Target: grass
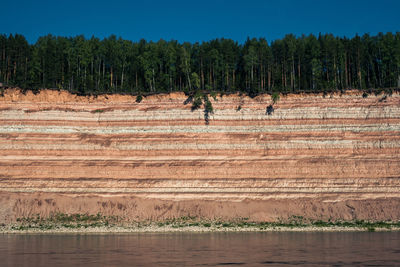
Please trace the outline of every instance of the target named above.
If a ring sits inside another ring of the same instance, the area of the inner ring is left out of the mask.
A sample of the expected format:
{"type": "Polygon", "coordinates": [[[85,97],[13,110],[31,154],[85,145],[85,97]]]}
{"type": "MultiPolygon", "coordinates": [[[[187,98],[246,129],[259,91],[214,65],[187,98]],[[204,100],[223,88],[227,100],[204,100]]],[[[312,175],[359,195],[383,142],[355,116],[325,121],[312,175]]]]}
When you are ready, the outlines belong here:
{"type": "Polygon", "coordinates": [[[105,109],[96,109],[92,111],[90,112],[92,113],[104,113],[105,111],[105,109]]]}
{"type": "Polygon", "coordinates": [[[30,217],[18,218],[16,223],[9,228],[16,231],[39,230],[45,231],[55,229],[83,229],[101,227],[105,227],[110,228],[118,226],[123,226],[129,229],[139,229],[150,228],[159,229],[163,228],[167,229],[185,229],[189,230],[194,227],[203,228],[212,231],[217,230],[238,231],[243,230],[262,231],[270,229],[280,230],[291,229],[313,228],[314,230],[330,228],[343,228],[373,232],[377,230],[399,230],[400,226],[400,221],[384,221],[374,222],[362,220],[346,221],[329,221],[305,219],[301,216],[293,216],[287,219],[274,222],[257,222],[251,221],[247,218],[241,218],[231,221],[202,219],[188,216],[184,217],[167,219],[162,221],[148,221],[132,222],[129,224],[123,223],[123,219],[115,216],[104,216],[99,213],[95,214],[68,214],[59,213],[44,217],[36,216],[30,217]]]}
{"type": "Polygon", "coordinates": [[[48,230],[62,228],[60,227],[71,229],[87,228],[100,227],[109,227],[114,226],[118,223],[120,223],[121,219],[115,216],[104,216],[99,213],[95,214],[71,214],[58,213],[49,215],[48,217],[42,217],[38,215],[31,217],[16,218],[17,224],[10,227],[13,230],[27,230],[31,229],[42,230],[48,230]]]}

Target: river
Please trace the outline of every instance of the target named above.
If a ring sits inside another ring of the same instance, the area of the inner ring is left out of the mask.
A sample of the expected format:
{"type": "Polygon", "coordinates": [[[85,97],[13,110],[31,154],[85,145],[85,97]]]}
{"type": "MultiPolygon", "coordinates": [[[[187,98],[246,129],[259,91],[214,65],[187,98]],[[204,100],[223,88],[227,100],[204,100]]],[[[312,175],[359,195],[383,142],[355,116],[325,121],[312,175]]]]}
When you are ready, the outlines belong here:
{"type": "Polygon", "coordinates": [[[0,266],[66,266],[70,267],[87,266],[228,266],[232,265],[253,266],[288,266],[295,265],[318,266],[386,266],[400,266],[400,232],[278,232],[246,233],[152,233],[130,234],[0,234],[0,266]]]}

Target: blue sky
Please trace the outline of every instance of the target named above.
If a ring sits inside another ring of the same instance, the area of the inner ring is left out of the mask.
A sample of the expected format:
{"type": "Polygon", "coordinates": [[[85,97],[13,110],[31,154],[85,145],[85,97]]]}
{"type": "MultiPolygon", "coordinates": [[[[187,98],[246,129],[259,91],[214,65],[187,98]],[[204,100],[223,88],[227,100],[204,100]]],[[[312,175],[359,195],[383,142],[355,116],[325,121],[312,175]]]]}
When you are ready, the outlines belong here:
{"type": "Polygon", "coordinates": [[[285,0],[277,1],[247,0],[243,1],[233,0],[228,1],[216,0],[189,1],[177,0],[149,0],[135,1],[113,0],[82,1],[71,0],[33,1],[3,0],[0,5],[1,14],[0,33],[4,34],[17,33],[23,34],[31,43],[36,41],[38,37],[49,34],[65,36],[73,36],[82,34],[89,38],[93,35],[102,38],[114,34],[123,38],[135,41],[142,39],[157,41],[158,39],[199,42],[221,37],[233,39],[242,43],[247,37],[264,37],[270,40],[281,38],[286,34],[293,33],[297,35],[313,33],[332,33],[336,35],[352,37],[357,33],[361,35],[367,33],[374,35],[379,32],[393,32],[400,31],[400,0],[381,0],[377,1],[363,0],[340,0],[336,1],[322,0],[285,0]]]}

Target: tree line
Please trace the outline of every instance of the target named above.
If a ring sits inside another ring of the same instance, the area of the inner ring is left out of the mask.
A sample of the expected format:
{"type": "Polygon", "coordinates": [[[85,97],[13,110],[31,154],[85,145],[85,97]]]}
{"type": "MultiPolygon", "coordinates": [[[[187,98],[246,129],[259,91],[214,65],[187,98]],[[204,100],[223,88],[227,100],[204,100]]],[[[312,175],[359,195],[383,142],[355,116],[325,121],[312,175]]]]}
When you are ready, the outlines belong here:
{"type": "Polygon", "coordinates": [[[63,37],[49,35],[39,38],[35,44],[29,44],[23,35],[0,35],[0,81],[6,85],[32,89],[46,88],[65,89],[73,93],[84,94],[118,93],[133,94],[142,94],[178,91],[191,92],[198,90],[221,92],[244,92],[250,95],[277,92],[322,92],[355,88],[359,89],[390,88],[400,87],[400,32],[394,33],[387,32],[371,36],[367,34],[351,38],[335,36],[331,34],[309,35],[296,36],[290,33],[283,38],[269,42],[264,38],[249,38],[242,44],[230,39],[222,38],[200,43],[195,43],[160,40],[156,42],[141,40],[137,42],[122,39],[112,35],[102,40],[95,37],[87,39],[83,36],[63,37]]]}

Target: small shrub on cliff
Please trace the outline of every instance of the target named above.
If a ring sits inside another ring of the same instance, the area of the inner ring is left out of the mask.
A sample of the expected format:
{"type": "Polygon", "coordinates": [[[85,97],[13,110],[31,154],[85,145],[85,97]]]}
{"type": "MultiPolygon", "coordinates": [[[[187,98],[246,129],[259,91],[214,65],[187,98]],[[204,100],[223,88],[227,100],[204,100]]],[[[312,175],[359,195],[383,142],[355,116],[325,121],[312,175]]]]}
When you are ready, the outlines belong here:
{"type": "Polygon", "coordinates": [[[392,96],[393,93],[393,89],[391,88],[386,88],[384,91],[386,95],[391,96],[392,96]]]}
{"type": "Polygon", "coordinates": [[[204,119],[207,126],[209,123],[209,118],[210,114],[213,114],[214,112],[212,104],[209,100],[206,94],[204,97],[204,119]]]}
{"type": "Polygon", "coordinates": [[[202,104],[202,102],[201,98],[195,98],[193,102],[191,107],[191,111],[192,111],[196,110],[200,108],[202,104]]]}
{"type": "Polygon", "coordinates": [[[377,88],[374,92],[375,96],[377,96],[383,92],[383,89],[379,88],[377,88]]]}
{"type": "Polygon", "coordinates": [[[206,227],[211,227],[211,223],[203,223],[203,226],[206,227]]]}
{"type": "Polygon", "coordinates": [[[387,97],[385,94],[381,99],[380,98],[378,102],[386,102],[387,98],[387,97]]]}
{"type": "Polygon", "coordinates": [[[217,98],[217,93],[214,91],[213,90],[210,94],[210,96],[215,100],[213,101],[218,101],[217,98]]]}
{"type": "Polygon", "coordinates": [[[281,100],[280,99],[280,97],[279,93],[275,92],[274,92],[271,97],[274,105],[277,101],[281,100]]]}
{"type": "Polygon", "coordinates": [[[137,103],[140,103],[143,99],[142,95],[137,95],[136,100],[137,103]]]}
{"type": "Polygon", "coordinates": [[[96,109],[90,112],[93,113],[102,113],[106,111],[103,109],[96,109]]]}
{"type": "Polygon", "coordinates": [[[272,115],[272,114],[274,111],[274,107],[271,105],[269,105],[266,109],[266,114],[268,115],[272,115]]]}
{"type": "Polygon", "coordinates": [[[185,105],[186,105],[193,102],[193,95],[189,95],[187,99],[182,103],[185,105]]]}
{"type": "Polygon", "coordinates": [[[194,102],[192,102],[191,111],[193,111],[199,109],[203,103],[202,100],[202,94],[199,92],[198,92],[190,99],[194,102]]]}

